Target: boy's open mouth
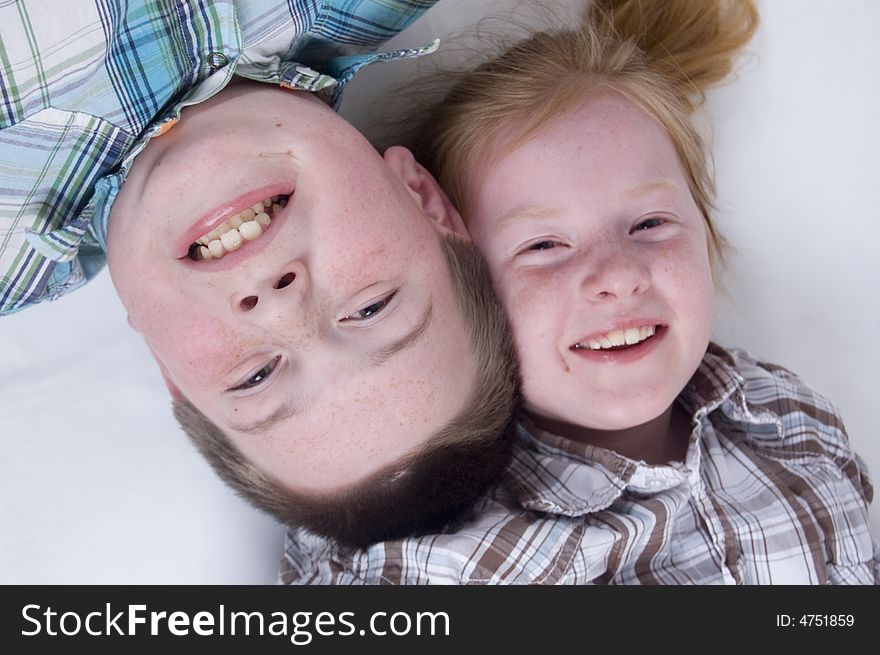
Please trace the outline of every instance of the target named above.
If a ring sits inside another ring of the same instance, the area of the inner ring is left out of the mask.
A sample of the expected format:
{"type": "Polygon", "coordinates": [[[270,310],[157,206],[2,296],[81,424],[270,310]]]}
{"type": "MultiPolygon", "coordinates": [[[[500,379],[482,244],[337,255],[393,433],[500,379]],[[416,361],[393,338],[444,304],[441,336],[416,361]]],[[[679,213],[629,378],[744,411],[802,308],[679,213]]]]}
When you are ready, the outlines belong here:
{"type": "Polygon", "coordinates": [[[597,351],[617,351],[626,350],[642,343],[652,338],[663,326],[653,325],[646,325],[622,330],[613,330],[603,335],[597,336],[574,344],[569,348],[574,351],[590,350],[597,351]]]}
{"type": "Polygon", "coordinates": [[[195,261],[203,261],[220,259],[225,255],[238,249],[244,241],[255,241],[267,230],[276,214],[287,204],[289,196],[281,194],[269,197],[228,218],[217,228],[201,236],[189,246],[188,257],[195,261]]]}

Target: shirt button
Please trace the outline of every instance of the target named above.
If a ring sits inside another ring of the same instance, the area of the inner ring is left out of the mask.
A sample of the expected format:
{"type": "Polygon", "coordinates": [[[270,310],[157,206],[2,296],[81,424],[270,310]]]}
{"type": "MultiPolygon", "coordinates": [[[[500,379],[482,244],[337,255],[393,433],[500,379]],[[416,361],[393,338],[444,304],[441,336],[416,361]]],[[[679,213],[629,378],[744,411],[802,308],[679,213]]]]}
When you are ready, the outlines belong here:
{"type": "Polygon", "coordinates": [[[228,62],[228,57],[222,53],[218,52],[213,52],[207,55],[207,62],[210,67],[215,70],[224,67],[228,62]]]}

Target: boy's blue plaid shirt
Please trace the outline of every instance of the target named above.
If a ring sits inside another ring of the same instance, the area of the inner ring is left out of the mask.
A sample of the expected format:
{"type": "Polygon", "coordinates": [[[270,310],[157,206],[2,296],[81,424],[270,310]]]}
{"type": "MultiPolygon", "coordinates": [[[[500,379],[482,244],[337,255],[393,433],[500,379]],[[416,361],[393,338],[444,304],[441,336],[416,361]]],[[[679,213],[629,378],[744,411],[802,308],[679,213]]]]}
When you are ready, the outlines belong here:
{"type": "Polygon", "coordinates": [[[377,54],[371,51],[403,29],[433,5],[437,0],[213,0],[160,0],[149,2],[118,0],[21,0],[0,4],[0,270],[0,314],[10,313],[40,301],[55,299],[81,285],[102,269],[110,207],[130,165],[149,140],[174,124],[182,107],[204,101],[228,84],[233,74],[286,87],[324,93],[336,104],[344,86],[360,67],[373,61],[419,55],[431,47],[377,54]]]}

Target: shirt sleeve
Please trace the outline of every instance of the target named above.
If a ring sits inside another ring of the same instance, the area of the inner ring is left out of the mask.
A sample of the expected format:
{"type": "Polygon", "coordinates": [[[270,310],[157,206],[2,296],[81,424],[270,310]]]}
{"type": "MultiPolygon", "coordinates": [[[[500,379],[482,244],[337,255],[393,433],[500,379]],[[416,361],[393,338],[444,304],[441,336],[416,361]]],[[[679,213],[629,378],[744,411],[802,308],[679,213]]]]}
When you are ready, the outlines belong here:
{"type": "Polygon", "coordinates": [[[339,102],[343,88],[360,68],[375,61],[418,56],[432,51],[436,45],[384,53],[373,51],[428,10],[436,0],[335,0],[288,3],[266,0],[237,3],[232,0],[194,0],[184,3],[97,3],[92,0],[71,0],[51,5],[35,0],[0,3],[3,38],[0,47],[0,315],[13,313],[36,303],[57,298],[81,286],[103,268],[110,207],[130,165],[149,139],[174,123],[183,106],[201,102],[220,90],[236,74],[284,87],[325,93],[334,105],[339,102]]]}
{"type": "Polygon", "coordinates": [[[873,498],[873,484],[866,464],[853,449],[842,418],[832,402],[809,386],[796,374],[781,366],[753,359],[742,351],[731,351],[745,380],[748,406],[745,410],[758,417],[772,417],[778,425],[777,435],[765,431],[755,438],[757,447],[798,467],[804,487],[800,493],[808,492],[818,534],[823,540],[829,584],[875,584],[878,573],[878,550],[870,529],[869,508],[873,498]]]}

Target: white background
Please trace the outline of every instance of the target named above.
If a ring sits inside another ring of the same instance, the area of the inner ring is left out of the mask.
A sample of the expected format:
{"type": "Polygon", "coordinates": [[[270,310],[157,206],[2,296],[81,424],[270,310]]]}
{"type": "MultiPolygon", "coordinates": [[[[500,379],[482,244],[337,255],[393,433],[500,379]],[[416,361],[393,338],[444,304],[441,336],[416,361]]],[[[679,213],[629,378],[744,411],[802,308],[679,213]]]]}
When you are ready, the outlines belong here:
{"type": "MultiPolygon", "coordinates": [[[[880,319],[877,287],[880,282],[880,203],[877,199],[880,147],[877,108],[880,103],[880,2],[873,0],[766,0],[760,4],[763,22],[737,80],[710,94],[719,192],[719,226],[739,249],[726,276],[727,296],[719,300],[716,339],[791,368],[838,404],[855,448],[880,476],[880,446],[873,433],[874,403],[879,403],[880,319]]],[[[0,319],[0,583],[273,583],[281,545],[281,528],[234,498],[201,460],[174,423],[166,391],[145,346],[129,328],[106,271],[85,288],[64,299],[0,319]]],[[[483,12],[506,12],[512,1],[443,0],[422,19],[390,44],[389,48],[418,45],[470,24],[483,12]]],[[[364,128],[382,107],[381,93],[408,69],[408,64],[391,63],[365,69],[347,93],[343,113],[364,128]]],[[[873,534],[880,535],[880,509],[872,508],[873,534]]]]}

